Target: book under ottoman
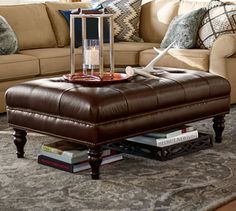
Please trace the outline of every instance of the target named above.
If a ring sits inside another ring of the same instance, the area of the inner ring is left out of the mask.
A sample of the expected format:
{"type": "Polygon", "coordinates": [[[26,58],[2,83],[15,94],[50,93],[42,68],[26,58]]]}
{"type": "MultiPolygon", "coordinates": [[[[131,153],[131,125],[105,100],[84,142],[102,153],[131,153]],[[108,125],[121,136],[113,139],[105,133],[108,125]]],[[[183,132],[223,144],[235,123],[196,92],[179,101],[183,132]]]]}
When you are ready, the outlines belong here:
{"type": "Polygon", "coordinates": [[[148,79],[138,76],[129,81],[101,86],[88,86],[66,82],[63,77],[30,81],[13,87],[7,90],[6,94],[6,98],[8,121],[15,131],[14,136],[14,142],[17,148],[17,157],[20,158],[24,157],[24,146],[26,142],[26,130],[63,138],[69,140],[74,141],[87,146],[92,179],[99,179],[99,169],[101,162],[102,146],[106,144],[121,141],[127,138],[155,131],[172,128],[188,123],[204,119],[213,117],[213,127],[215,131],[215,138],[216,142],[221,142],[224,125],[224,115],[230,112],[230,86],[227,80],[215,75],[209,73],[198,71],[172,70],[165,70],[159,75],[160,79],[148,79]]]}

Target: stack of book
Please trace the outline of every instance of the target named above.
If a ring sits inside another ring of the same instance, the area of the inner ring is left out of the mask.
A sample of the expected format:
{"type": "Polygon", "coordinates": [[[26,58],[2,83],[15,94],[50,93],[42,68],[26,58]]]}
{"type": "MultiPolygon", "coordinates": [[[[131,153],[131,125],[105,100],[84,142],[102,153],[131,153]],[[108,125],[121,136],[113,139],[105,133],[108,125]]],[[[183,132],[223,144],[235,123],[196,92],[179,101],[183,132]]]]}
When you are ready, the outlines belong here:
{"type": "Polygon", "coordinates": [[[135,137],[129,138],[126,140],[129,141],[144,144],[159,147],[166,147],[171,145],[188,141],[195,139],[196,139],[200,136],[199,135],[198,131],[193,128],[192,126],[187,126],[186,125],[170,130],[168,130],[160,132],[148,133],[144,135],[135,137]]]}
{"type": "MultiPolygon", "coordinates": [[[[56,168],[62,170],[73,173],[88,169],[90,169],[90,166],[88,162],[88,156],[87,152],[88,152],[87,148],[77,143],[64,140],[60,141],[58,141],[53,143],[43,144],[40,149],[40,151],[38,157],[38,163],[56,168]]],[[[102,155],[103,160],[101,165],[107,164],[113,162],[120,160],[124,159],[123,158],[122,154],[115,151],[116,150],[108,149],[104,149],[102,155]]]]}

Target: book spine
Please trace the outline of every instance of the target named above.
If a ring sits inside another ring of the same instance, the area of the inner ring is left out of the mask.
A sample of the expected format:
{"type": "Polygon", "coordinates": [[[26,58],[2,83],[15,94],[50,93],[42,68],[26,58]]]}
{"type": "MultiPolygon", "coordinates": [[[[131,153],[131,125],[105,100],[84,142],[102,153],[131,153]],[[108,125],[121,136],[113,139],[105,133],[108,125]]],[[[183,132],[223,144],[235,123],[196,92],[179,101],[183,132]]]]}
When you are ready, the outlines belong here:
{"type": "MultiPolygon", "coordinates": [[[[79,154],[75,154],[75,156],[67,156],[67,154],[66,153],[60,154],[55,153],[46,151],[41,149],[39,155],[41,155],[52,158],[53,159],[61,161],[66,163],[73,164],[81,162],[88,160],[88,155],[87,150],[80,153],[80,156],[79,154]]],[[[111,150],[109,149],[105,149],[102,154],[102,156],[106,156],[111,154],[111,150]]]]}
{"type": "Polygon", "coordinates": [[[56,168],[60,170],[63,170],[69,172],[73,172],[73,166],[74,165],[70,164],[60,161],[56,160],[42,155],[39,155],[38,158],[38,163],[48,166],[50,166],[56,168]]]}
{"type": "MultiPolygon", "coordinates": [[[[115,154],[103,157],[102,161],[101,166],[104,165],[118,161],[123,159],[123,157],[121,153],[117,154],[115,154]]],[[[75,165],[74,166],[73,172],[75,173],[81,171],[86,170],[91,168],[89,163],[87,162],[81,164],[75,165]]]]}
{"type": "Polygon", "coordinates": [[[174,129],[164,132],[157,132],[145,134],[145,136],[157,138],[171,138],[182,134],[183,133],[189,132],[194,130],[195,129],[191,126],[185,126],[185,127],[174,130],[174,129]]]}
{"type": "Polygon", "coordinates": [[[68,156],[62,155],[64,154],[59,154],[46,151],[42,150],[41,149],[39,155],[41,155],[52,158],[58,160],[59,160],[66,163],[72,164],[78,162],[87,158],[87,154],[86,156],[81,156],[79,159],[77,158],[74,159],[68,156]]]}
{"type": "Polygon", "coordinates": [[[161,147],[163,147],[186,141],[192,140],[198,138],[198,131],[196,130],[193,131],[184,133],[178,136],[172,138],[160,139],[156,139],[156,146],[161,147]]]}
{"type": "Polygon", "coordinates": [[[132,142],[143,144],[154,146],[156,146],[156,139],[154,137],[144,136],[135,136],[137,137],[132,137],[125,140],[132,142]]]}
{"type": "Polygon", "coordinates": [[[61,155],[63,152],[64,151],[55,148],[44,145],[42,145],[41,148],[41,150],[48,152],[49,152],[61,155]]]}
{"type": "MultiPolygon", "coordinates": [[[[41,164],[48,166],[53,167],[57,169],[73,173],[78,172],[84,170],[90,169],[91,168],[89,163],[88,160],[81,162],[77,164],[70,164],[57,160],[54,159],[43,155],[39,155],[38,158],[38,163],[41,164]]],[[[114,154],[112,155],[108,155],[104,157],[102,157],[103,159],[101,165],[104,165],[113,162],[123,159],[123,158],[122,154],[114,154]]]]}

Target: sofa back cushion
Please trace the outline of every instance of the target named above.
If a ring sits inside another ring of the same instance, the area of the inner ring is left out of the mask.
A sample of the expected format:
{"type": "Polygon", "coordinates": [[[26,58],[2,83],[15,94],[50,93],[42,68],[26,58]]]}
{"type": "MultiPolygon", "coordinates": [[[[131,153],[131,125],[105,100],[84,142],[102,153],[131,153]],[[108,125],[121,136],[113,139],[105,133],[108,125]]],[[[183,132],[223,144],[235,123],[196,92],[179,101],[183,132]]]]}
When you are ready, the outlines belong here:
{"type": "Polygon", "coordinates": [[[86,8],[90,7],[90,4],[88,3],[84,3],[80,2],[76,3],[68,3],[50,2],[46,2],[46,5],[50,20],[51,20],[52,25],[56,38],[58,47],[63,47],[69,45],[70,41],[69,32],[69,28],[64,17],[60,14],[59,10],[66,10],[80,8],[86,8]]]}
{"type": "Polygon", "coordinates": [[[24,5],[18,5],[0,6],[0,15],[4,17],[12,28],[16,35],[18,39],[19,45],[19,50],[39,48],[54,47],[56,46],[56,42],[53,30],[44,4],[26,4],[24,5]]]}
{"type": "MultiPolygon", "coordinates": [[[[200,9],[198,8],[204,7],[208,8],[208,3],[209,5],[210,0],[181,0],[178,12],[178,15],[184,14],[189,12],[193,10],[200,9]]],[[[232,4],[236,4],[236,0],[220,0],[223,2],[232,3],[232,4]]]]}
{"type": "Polygon", "coordinates": [[[179,0],[155,0],[145,3],[147,1],[143,1],[144,3],[142,6],[141,11],[140,30],[141,36],[145,42],[156,42],[160,43],[164,37],[169,25],[172,20],[178,13],[179,4],[179,0]]]}

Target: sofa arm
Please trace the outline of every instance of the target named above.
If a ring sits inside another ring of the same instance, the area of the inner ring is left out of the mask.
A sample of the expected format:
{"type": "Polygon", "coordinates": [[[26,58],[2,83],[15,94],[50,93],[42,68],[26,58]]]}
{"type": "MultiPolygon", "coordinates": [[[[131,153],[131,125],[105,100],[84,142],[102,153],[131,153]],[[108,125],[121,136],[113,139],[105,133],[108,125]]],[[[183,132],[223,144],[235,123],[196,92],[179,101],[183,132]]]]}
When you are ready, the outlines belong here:
{"type": "Polygon", "coordinates": [[[227,58],[235,54],[236,52],[236,34],[226,34],[217,38],[212,47],[210,55],[210,63],[209,72],[219,75],[227,79],[228,79],[228,74],[226,64],[226,58],[227,58]]]}

